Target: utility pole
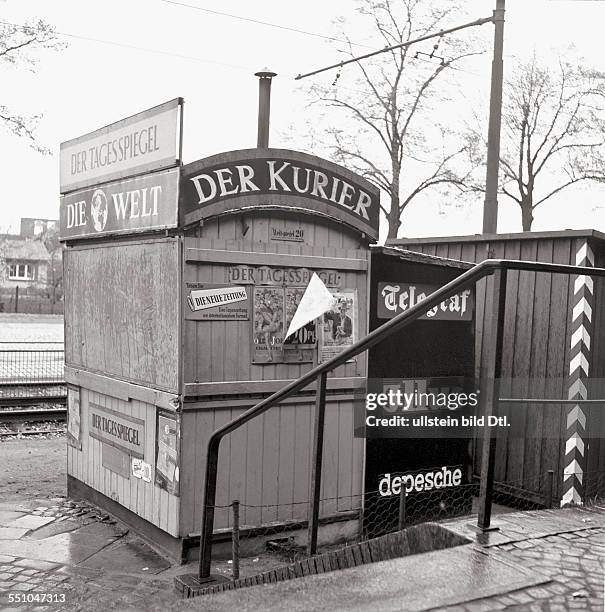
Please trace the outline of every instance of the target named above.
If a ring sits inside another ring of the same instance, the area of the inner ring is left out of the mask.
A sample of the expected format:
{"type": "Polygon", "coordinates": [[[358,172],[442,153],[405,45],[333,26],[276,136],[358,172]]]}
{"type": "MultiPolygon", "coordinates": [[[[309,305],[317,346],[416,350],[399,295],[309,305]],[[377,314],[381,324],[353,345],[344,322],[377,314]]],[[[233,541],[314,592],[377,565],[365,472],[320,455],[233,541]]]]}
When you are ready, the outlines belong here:
{"type": "Polygon", "coordinates": [[[497,233],[498,203],[498,193],[502,102],[503,74],[503,49],[505,0],[496,0],[496,8],[494,12],[494,21],[495,29],[491,82],[490,105],[487,158],[486,187],[483,221],[483,233],[497,233]]]}

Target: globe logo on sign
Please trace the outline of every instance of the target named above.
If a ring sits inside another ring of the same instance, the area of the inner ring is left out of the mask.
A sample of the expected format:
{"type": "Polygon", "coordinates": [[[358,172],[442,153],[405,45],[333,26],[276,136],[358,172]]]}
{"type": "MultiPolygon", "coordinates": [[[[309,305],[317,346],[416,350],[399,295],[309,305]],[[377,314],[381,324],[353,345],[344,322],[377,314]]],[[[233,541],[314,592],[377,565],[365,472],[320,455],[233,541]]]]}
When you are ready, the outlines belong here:
{"type": "Polygon", "coordinates": [[[92,216],[94,229],[98,232],[103,231],[106,225],[108,214],[108,210],[107,199],[103,190],[98,189],[93,193],[91,205],[91,214],[92,216]]]}

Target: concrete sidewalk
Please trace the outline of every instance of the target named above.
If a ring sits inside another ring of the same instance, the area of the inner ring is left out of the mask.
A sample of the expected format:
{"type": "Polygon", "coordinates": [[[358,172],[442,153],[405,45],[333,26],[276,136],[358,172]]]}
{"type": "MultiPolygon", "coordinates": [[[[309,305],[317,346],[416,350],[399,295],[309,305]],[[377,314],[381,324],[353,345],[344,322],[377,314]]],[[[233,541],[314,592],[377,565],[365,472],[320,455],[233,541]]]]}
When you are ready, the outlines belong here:
{"type": "Polygon", "coordinates": [[[477,610],[603,610],[603,559],[605,555],[605,508],[573,509],[514,513],[496,516],[494,523],[500,527],[499,531],[477,536],[470,518],[445,523],[448,528],[472,540],[471,544],[269,585],[252,587],[183,601],[175,594],[173,576],[195,571],[195,567],[173,566],[120,524],[93,507],[58,497],[0,503],[0,610],[58,610],[94,612],[104,610],[286,610],[290,612],[316,610],[420,610],[424,609],[477,610]],[[44,594],[54,594],[57,601],[49,605],[40,600],[44,594]],[[14,603],[22,597],[30,597],[30,603],[14,603]]]}

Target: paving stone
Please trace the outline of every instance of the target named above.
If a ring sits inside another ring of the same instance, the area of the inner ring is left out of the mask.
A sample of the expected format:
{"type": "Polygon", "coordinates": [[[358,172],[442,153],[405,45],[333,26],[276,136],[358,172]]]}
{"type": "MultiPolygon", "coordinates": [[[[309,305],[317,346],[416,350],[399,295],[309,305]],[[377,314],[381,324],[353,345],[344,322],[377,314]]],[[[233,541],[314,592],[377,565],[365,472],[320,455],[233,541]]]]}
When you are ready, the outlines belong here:
{"type": "Polygon", "coordinates": [[[13,584],[11,587],[12,590],[19,591],[24,591],[22,592],[30,591],[35,587],[33,586],[35,585],[24,582],[16,584],[13,584]]]}
{"type": "Polygon", "coordinates": [[[52,517],[48,517],[34,516],[27,514],[16,519],[4,525],[7,527],[22,528],[28,530],[34,530],[46,525],[54,520],[52,517]]]}
{"type": "Polygon", "coordinates": [[[14,527],[8,527],[0,526],[0,540],[18,540],[30,530],[22,528],[14,527]]]}
{"type": "Polygon", "coordinates": [[[14,563],[16,567],[17,566],[43,571],[48,571],[53,570],[60,567],[60,564],[41,560],[22,559],[14,563]]]}
{"type": "Polygon", "coordinates": [[[15,558],[10,556],[2,555],[0,555],[0,563],[11,563],[15,561],[15,558]]]}

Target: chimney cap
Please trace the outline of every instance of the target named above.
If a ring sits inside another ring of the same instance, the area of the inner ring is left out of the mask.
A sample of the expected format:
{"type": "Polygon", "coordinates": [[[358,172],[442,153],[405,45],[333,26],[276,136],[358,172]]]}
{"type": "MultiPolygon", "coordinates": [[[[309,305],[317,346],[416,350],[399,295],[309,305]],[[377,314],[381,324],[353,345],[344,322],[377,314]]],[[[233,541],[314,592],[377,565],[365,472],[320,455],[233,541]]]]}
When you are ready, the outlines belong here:
{"type": "Polygon", "coordinates": [[[277,76],[277,73],[273,72],[269,68],[265,67],[265,68],[255,74],[255,76],[259,77],[260,78],[271,78],[277,76]]]}

